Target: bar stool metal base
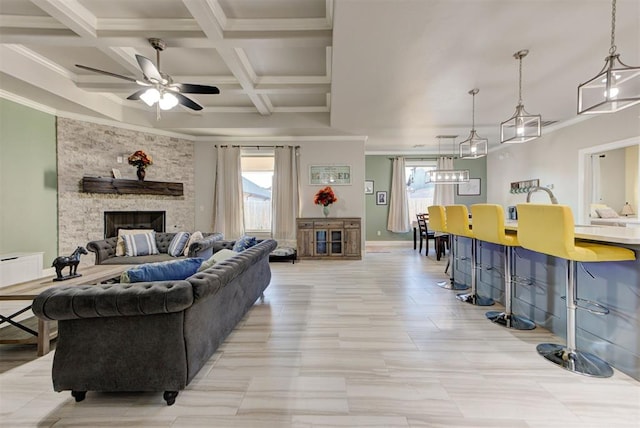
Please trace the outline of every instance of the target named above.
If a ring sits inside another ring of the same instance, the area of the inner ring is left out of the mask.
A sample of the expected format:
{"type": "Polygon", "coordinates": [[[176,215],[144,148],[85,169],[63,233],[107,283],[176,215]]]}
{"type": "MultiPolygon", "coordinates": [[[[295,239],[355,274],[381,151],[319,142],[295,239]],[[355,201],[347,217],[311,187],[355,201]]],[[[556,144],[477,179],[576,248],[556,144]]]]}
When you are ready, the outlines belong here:
{"type": "Polygon", "coordinates": [[[569,371],[591,377],[607,378],[613,376],[613,370],[610,365],[598,357],[590,353],[575,350],[571,352],[564,346],[559,344],[544,343],[537,345],[536,349],[541,356],[553,363],[569,371]]]}
{"type": "Polygon", "coordinates": [[[536,328],[536,324],[531,320],[514,314],[508,315],[504,312],[496,311],[489,311],[485,313],[486,318],[494,323],[502,326],[508,328],[519,330],[532,330],[536,328]]]}
{"type": "Polygon", "coordinates": [[[436,284],[442,288],[452,290],[457,290],[457,291],[469,289],[469,288],[470,287],[465,284],[460,283],[453,281],[441,281],[436,284]]]}
{"type": "Polygon", "coordinates": [[[456,298],[464,302],[472,304],[478,306],[490,306],[495,303],[493,299],[488,297],[479,296],[478,294],[470,293],[464,294],[457,294],[456,298]]]}

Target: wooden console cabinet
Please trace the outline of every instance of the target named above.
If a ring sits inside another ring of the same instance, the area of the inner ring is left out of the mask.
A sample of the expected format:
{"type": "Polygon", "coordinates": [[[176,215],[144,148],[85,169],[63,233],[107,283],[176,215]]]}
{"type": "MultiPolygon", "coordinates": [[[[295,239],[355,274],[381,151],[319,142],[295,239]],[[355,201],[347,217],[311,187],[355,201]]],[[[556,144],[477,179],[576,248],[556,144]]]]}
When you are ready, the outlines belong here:
{"type": "Polygon", "coordinates": [[[297,255],[299,259],[348,259],[357,260],[361,259],[361,218],[297,218],[297,255]]]}

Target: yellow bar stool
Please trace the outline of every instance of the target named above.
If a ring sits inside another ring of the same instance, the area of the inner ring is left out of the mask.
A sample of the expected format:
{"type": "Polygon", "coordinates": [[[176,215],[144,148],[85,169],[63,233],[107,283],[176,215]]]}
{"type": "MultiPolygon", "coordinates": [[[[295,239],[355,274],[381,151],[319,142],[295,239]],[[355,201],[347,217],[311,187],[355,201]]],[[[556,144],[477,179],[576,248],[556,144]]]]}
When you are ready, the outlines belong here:
{"type": "MultiPolygon", "coordinates": [[[[429,220],[429,225],[436,233],[443,234],[448,234],[449,244],[449,257],[445,274],[450,265],[451,267],[450,282],[443,281],[436,284],[446,289],[459,290],[464,290],[468,288],[467,286],[463,284],[455,283],[454,276],[454,269],[452,264],[453,254],[452,235],[447,232],[446,214],[444,206],[438,205],[428,206],[429,220]]],[[[436,252],[439,251],[437,243],[436,245],[436,252]]],[[[437,237],[435,242],[438,242],[437,237]]]]}
{"type": "Polygon", "coordinates": [[[515,269],[514,249],[519,245],[516,235],[505,234],[505,216],[503,206],[494,204],[473,204],[471,208],[473,223],[473,233],[477,240],[503,245],[504,278],[505,311],[488,311],[485,315],[491,321],[502,326],[518,330],[533,330],[536,326],[533,321],[525,317],[513,314],[512,309],[512,301],[514,293],[514,284],[513,280],[515,269]]]}
{"type": "Polygon", "coordinates": [[[468,208],[464,205],[449,205],[445,207],[447,222],[447,229],[449,233],[457,237],[462,236],[471,239],[471,288],[470,293],[464,293],[456,295],[458,299],[471,304],[479,306],[489,306],[494,304],[494,300],[491,298],[479,296],[477,292],[477,242],[473,232],[470,227],[469,221],[468,208]]]}
{"type": "Polygon", "coordinates": [[[562,205],[518,204],[518,240],[523,248],[567,260],[566,283],[566,345],[543,343],[537,346],[538,353],[548,360],[565,369],[577,373],[595,377],[611,377],[614,371],[605,361],[590,353],[578,350],[576,346],[576,308],[586,309],[595,314],[605,315],[609,312],[607,308],[595,302],[587,302],[600,310],[588,309],[579,305],[584,300],[577,297],[577,263],[591,262],[631,261],[636,259],[634,251],[626,248],[589,242],[575,242],[574,220],[570,207],[562,205]]]}

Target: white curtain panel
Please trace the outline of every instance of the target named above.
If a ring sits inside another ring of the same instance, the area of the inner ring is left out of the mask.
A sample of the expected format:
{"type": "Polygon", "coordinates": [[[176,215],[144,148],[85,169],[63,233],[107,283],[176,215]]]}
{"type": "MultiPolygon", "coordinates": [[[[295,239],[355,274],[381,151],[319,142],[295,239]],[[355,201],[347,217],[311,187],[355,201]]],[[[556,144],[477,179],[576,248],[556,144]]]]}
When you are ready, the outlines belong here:
{"type": "Polygon", "coordinates": [[[277,240],[280,247],[286,246],[296,248],[296,219],[299,215],[300,200],[299,199],[299,178],[298,149],[290,146],[288,147],[276,147],[274,151],[274,171],[272,191],[273,222],[272,227],[273,238],[277,240]]]}
{"type": "Polygon", "coordinates": [[[390,202],[387,229],[392,232],[399,233],[405,233],[411,231],[411,225],[409,217],[409,210],[408,199],[406,189],[405,162],[405,158],[402,157],[393,159],[392,184],[389,200],[390,202]]]}
{"type": "MultiPolygon", "coordinates": [[[[454,188],[457,184],[436,183],[434,193],[434,205],[440,205],[445,206],[454,204],[454,188]]],[[[437,170],[454,170],[453,162],[453,158],[449,157],[439,157],[437,163],[437,170]]]]}
{"type": "Polygon", "coordinates": [[[214,207],[214,231],[223,233],[225,239],[234,240],[240,237],[244,234],[244,214],[242,180],[241,171],[241,164],[240,160],[241,152],[239,147],[228,147],[222,146],[217,148],[217,162],[215,184],[214,207]]]}

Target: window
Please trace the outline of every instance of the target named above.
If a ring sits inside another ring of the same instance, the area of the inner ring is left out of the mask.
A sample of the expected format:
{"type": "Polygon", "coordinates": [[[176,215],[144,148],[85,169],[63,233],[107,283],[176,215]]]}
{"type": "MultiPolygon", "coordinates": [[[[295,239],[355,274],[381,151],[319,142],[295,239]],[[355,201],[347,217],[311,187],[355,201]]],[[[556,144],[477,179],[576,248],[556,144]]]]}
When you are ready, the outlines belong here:
{"type": "Polygon", "coordinates": [[[242,180],[244,197],[244,219],[246,232],[259,233],[270,233],[272,221],[272,203],[271,192],[273,179],[274,161],[273,153],[266,155],[259,153],[262,155],[245,154],[244,150],[241,159],[242,180]]]}
{"type": "Polygon", "coordinates": [[[436,161],[415,161],[407,160],[405,164],[405,173],[407,180],[407,195],[409,206],[409,219],[411,222],[416,221],[416,214],[421,213],[426,213],[428,206],[433,205],[434,197],[435,183],[428,181],[428,172],[436,169],[436,161]]]}

